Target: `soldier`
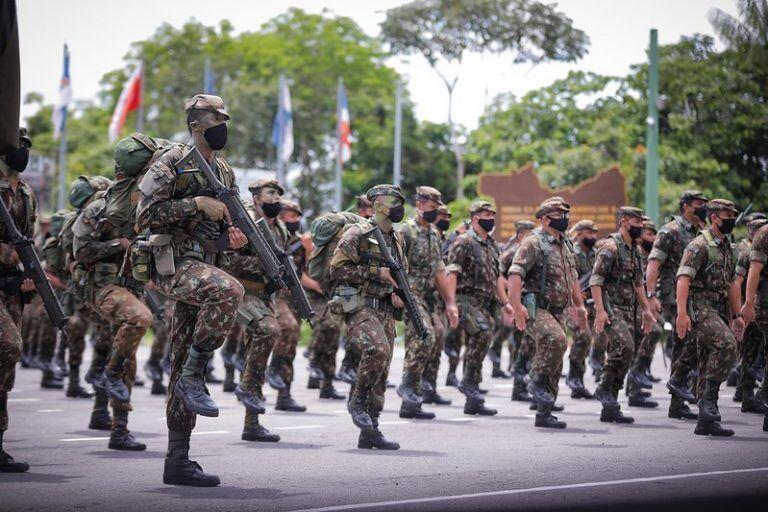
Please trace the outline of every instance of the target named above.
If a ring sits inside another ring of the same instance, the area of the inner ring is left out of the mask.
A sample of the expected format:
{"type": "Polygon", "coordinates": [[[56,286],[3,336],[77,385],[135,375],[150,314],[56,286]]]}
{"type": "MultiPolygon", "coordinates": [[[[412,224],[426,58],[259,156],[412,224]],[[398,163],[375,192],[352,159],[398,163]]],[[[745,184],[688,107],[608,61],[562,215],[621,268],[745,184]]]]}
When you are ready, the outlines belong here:
{"type": "Polygon", "coordinates": [[[470,415],[495,415],[497,410],[485,407],[485,400],[479,389],[479,385],[482,381],[482,363],[488,350],[494,330],[494,312],[499,302],[505,302],[502,278],[499,273],[499,248],[489,234],[494,230],[496,211],[493,205],[487,201],[476,201],[470,206],[471,228],[453,241],[448,252],[446,271],[449,279],[448,299],[447,304],[454,300],[461,306],[459,328],[465,335],[466,347],[463,377],[457,388],[466,396],[464,413],[470,415]]]}
{"type": "MultiPolygon", "coordinates": [[[[610,235],[600,244],[589,283],[595,306],[595,333],[606,338],[607,355],[600,382],[595,395],[602,404],[601,421],[617,423],[633,423],[634,418],[622,414],[617,398],[635,353],[635,317],[638,304],[642,313],[642,331],[647,334],[651,329],[655,321],[643,289],[642,269],[636,243],[642,232],[645,213],[639,208],[628,206],[617,208],[616,215],[619,229],[610,235]]],[[[644,396],[633,393],[628,403],[632,406],[649,407],[644,396]]]]}
{"type": "MultiPolygon", "coordinates": [[[[456,372],[460,358],[461,350],[465,343],[465,335],[463,330],[459,329],[448,329],[445,335],[444,351],[448,357],[449,363],[448,372],[446,378],[446,386],[458,387],[460,381],[456,376],[456,372]]],[[[465,233],[469,227],[469,220],[464,220],[447,236],[443,243],[443,259],[447,261],[448,252],[450,247],[456,238],[461,234],[465,233]]]]}
{"type": "MultiPolygon", "coordinates": [[[[216,486],[220,484],[219,476],[204,473],[199,465],[188,458],[191,431],[195,425],[196,414],[214,417],[218,415],[218,407],[208,394],[204,381],[205,369],[214,351],[223,344],[231,328],[244,293],[242,285],[234,278],[216,266],[219,256],[215,242],[223,233],[230,247],[236,249],[244,246],[248,241],[239,229],[230,225],[226,206],[214,198],[211,187],[192,161],[177,169],[177,163],[188,148],[179,144],[154,161],[138,186],[141,192],[137,213],[139,230],[148,229],[153,238],[152,278],[158,291],[176,301],[171,341],[172,347],[172,370],[168,390],[166,417],[169,433],[163,480],[167,484],[202,486],[216,486]]],[[[196,146],[226,186],[234,187],[234,172],[224,159],[215,154],[226,145],[228,115],[221,97],[198,94],[185,103],[188,129],[196,146]]]]}
{"type": "MultiPolygon", "coordinates": [[[[768,331],[768,225],[763,225],[755,234],[749,256],[750,261],[745,290],[744,303],[741,309],[745,323],[749,325],[754,321],[763,332],[768,331]]],[[[760,389],[756,394],[756,399],[768,408],[768,369],[766,369],[760,389]]],[[[768,432],[768,412],[763,423],[763,431],[768,432]]],[[[764,348],[768,357],[768,343],[764,348]]]]}
{"type": "MultiPolygon", "coordinates": [[[[768,323],[764,322],[762,311],[758,321],[749,323],[746,328],[743,341],[740,345],[741,370],[738,384],[741,390],[742,403],[741,408],[742,412],[748,412],[764,414],[768,413],[768,396],[764,391],[756,396],[754,390],[759,372],[757,367],[766,347],[766,335],[768,335],[768,323]]],[[[735,271],[736,275],[735,279],[741,290],[745,290],[746,279],[750,268],[750,254],[752,250],[754,237],[760,228],[768,223],[768,218],[765,214],[756,212],[749,215],[744,219],[748,230],[746,238],[736,245],[735,249],[737,262],[735,271]]],[[[763,288],[760,293],[765,294],[766,283],[761,282],[759,286],[763,288]]],[[[763,378],[763,388],[768,389],[768,382],[763,378]]],[[[765,272],[761,277],[761,281],[765,281],[765,272]]]]}
{"type": "Polygon", "coordinates": [[[442,195],[436,188],[421,185],[416,190],[415,208],[416,214],[398,226],[397,230],[403,239],[405,256],[408,262],[408,277],[420,314],[430,332],[427,340],[420,340],[412,322],[406,322],[405,343],[406,350],[402,380],[396,392],[403,399],[399,414],[401,418],[434,419],[434,413],[423,411],[421,394],[422,382],[428,361],[432,358],[439,339],[443,336],[442,323],[431,322],[436,310],[436,302],[444,301],[452,330],[458,326],[458,310],[447,291],[448,282],[441,253],[440,235],[433,223],[437,220],[438,209],[442,204],[442,195]],[[440,298],[436,297],[436,292],[440,293],[440,298]]]}
{"type": "Polygon", "coordinates": [[[367,191],[366,195],[373,205],[373,217],[350,227],[344,232],[335,249],[330,261],[330,276],[337,284],[333,297],[328,307],[336,314],[343,317],[347,330],[347,339],[350,347],[361,356],[347,407],[354,423],[361,431],[357,448],[393,450],[399,449],[399,444],[387,440],[379,429],[379,419],[383,406],[395,335],[395,311],[403,308],[402,300],[394,292],[396,285],[389,268],[383,264],[377,244],[371,241],[371,231],[378,227],[389,244],[393,256],[407,266],[403,253],[403,242],[392,225],[401,221],[404,215],[404,197],[399,187],[391,185],[376,185],[367,191]]]}
{"type": "MultiPolygon", "coordinates": [[[[577,273],[585,304],[587,308],[589,324],[594,324],[594,303],[591,298],[589,283],[597,252],[594,248],[597,238],[598,228],[594,221],[587,219],[583,219],[576,224],[571,231],[574,235],[573,242],[577,273]]],[[[594,344],[592,333],[590,328],[580,330],[572,318],[568,318],[566,324],[574,337],[569,353],[569,371],[565,382],[571,390],[571,398],[593,399],[594,395],[586,389],[583,379],[586,368],[586,359],[591,347],[596,359],[602,358],[604,350],[599,350],[594,344]]],[[[600,372],[602,369],[602,364],[600,364],[600,372]]]]}
{"type": "MultiPolygon", "coordinates": [[[[21,359],[22,344],[20,329],[23,305],[22,294],[33,293],[35,286],[31,278],[24,278],[19,285],[13,285],[10,278],[20,277],[23,273],[19,266],[19,258],[15,250],[9,244],[9,233],[4,224],[0,221],[0,281],[0,472],[26,472],[29,468],[28,463],[14,460],[3,448],[3,436],[8,427],[8,393],[13,389],[16,363],[21,359]]],[[[32,143],[26,129],[22,127],[19,131],[19,143],[18,148],[10,150],[0,157],[0,199],[4,202],[20,232],[27,237],[33,237],[38,204],[32,190],[19,176],[26,168],[32,143]]]]}
{"type": "Polygon", "coordinates": [[[505,306],[505,321],[513,319],[515,326],[533,339],[536,348],[531,373],[530,391],[537,409],[535,427],[563,429],[567,423],[558,420],[552,413],[558,391],[558,383],[567,342],[561,316],[571,304],[571,313],[578,318],[579,329],[587,329],[587,313],[582,301],[582,294],[577,277],[573,252],[565,233],[568,227],[570,206],[560,197],[552,197],[542,202],[535,214],[541,225],[524,239],[516,253],[509,271],[509,301],[505,306]]]}
{"type": "Polygon", "coordinates": [[[737,339],[741,339],[744,333],[744,323],[740,310],[740,287],[734,279],[735,263],[734,255],[727,238],[735,226],[735,221],[738,210],[732,202],[724,199],[714,199],[705,204],[710,225],[688,244],[683,254],[677,274],[676,296],[677,304],[676,332],[680,340],[693,339],[697,345],[699,373],[697,387],[699,413],[698,420],[694,433],[698,435],[734,436],[733,430],[723,428],[720,424],[721,418],[717,403],[720,384],[726,379],[735,359],[737,339]]]}
{"type": "MultiPolygon", "coordinates": [[[[675,297],[675,276],[684,250],[688,243],[693,240],[706,219],[706,198],[702,192],[695,190],[686,190],[680,195],[679,206],[680,214],[675,216],[660,229],[650,254],[646,272],[646,294],[656,315],[661,312],[666,322],[674,325],[676,312],[675,297]]],[[[688,419],[696,419],[697,415],[686,405],[684,401],[694,402],[695,398],[688,387],[688,379],[691,372],[696,366],[696,343],[689,337],[687,343],[676,340],[674,329],[668,342],[673,346],[670,378],[667,384],[671,397],[668,413],[669,418],[688,419]]]]}

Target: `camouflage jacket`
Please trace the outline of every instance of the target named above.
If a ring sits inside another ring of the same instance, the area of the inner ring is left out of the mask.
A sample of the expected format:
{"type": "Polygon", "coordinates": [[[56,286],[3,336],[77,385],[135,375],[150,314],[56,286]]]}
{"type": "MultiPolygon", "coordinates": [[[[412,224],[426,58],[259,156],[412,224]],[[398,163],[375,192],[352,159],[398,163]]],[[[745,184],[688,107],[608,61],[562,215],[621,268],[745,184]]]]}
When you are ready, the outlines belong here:
{"type": "Polygon", "coordinates": [[[499,258],[499,273],[505,278],[507,278],[509,274],[509,270],[512,264],[515,255],[520,245],[521,241],[516,235],[510,239],[501,251],[501,254],[499,258]]]}
{"type": "Polygon", "coordinates": [[[694,303],[702,301],[711,306],[717,306],[726,303],[727,293],[735,271],[735,257],[727,238],[719,240],[714,237],[711,231],[708,229],[703,231],[692,241],[685,248],[678,271],[677,276],[689,276],[691,279],[689,296],[694,303]]]}
{"type": "Polygon", "coordinates": [[[308,256],[303,244],[302,243],[301,233],[297,232],[293,233],[288,232],[288,237],[286,245],[286,250],[292,257],[297,276],[301,277],[306,267],[308,256]]]}
{"type": "MultiPolygon", "coordinates": [[[[180,170],[175,165],[190,147],[184,144],[177,144],[163,154],[153,162],[139,183],[140,194],[137,210],[137,221],[139,232],[149,228],[151,234],[169,234],[173,235],[174,255],[202,260],[206,258],[206,254],[216,254],[214,243],[226,229],[226,223],[222,221],[212,221],[198,211],[194,198],[198,196],[214,196],[211,186],[193,162],[188,162],[180,170]]],[[[211,167],[225,186],[235,187],[234,171],[222,157],[216,157],[211,167]]]]}
{"type": "MultiPolygon", "coordinates": [[[[377,298],[388,298],[393,291],[392,283],[378,278],[381,262],[380,253],[375,238],[370,234],[375,225],[371,218],[347,228],[338,243],[331,258],[330,267],[331,278],[339,285],[347,285],[361,289],[364,295],[377,298]]],[[[401,236],[394,228],[389,234],[383,233],[390,246],[393,257],[400,261],[407,269],[408,263],[403,254],[403,241],[401,236]]]]}
{"type": "Polygon", "coordinates": [[[536,294],[540,303],[556,309],[563,309],[569,304],[574,283],[577,279],[575,258],[572,248],[570,239],[564,236],[557,238],[549,234],[539,227],[535,229],[523,239],[516,253],[509,271],[509,275],[518,274],[523,281],[523,294],[530,293],[536,294]]]}
{"type": "Polygon", "coordinates": [[[60,238],[56,236],[52,236],[47,239],[42,250],[45,269],[60,279],[65,283],[69,276],[69,271],[67,263],[67,255],[62,246],[60,238]]]}
{"type": "Polygon", "coordinates": [[[626,308],[634,306],[636,299],[636,293],[635,288],[643,285],[641,260],[636,246],[627,244],[622,237],[620,232],[614,232],[600,243],[589,283],[592,286],[602,286],[604,303],[614,307],[626,308]]]}
{"type": "MultiPolygon", "coordinates": [[[[21,234],[29,238],[33,238],[37,213],[37,201],[31,188],[21,179],[15,193],[6,178],[0,175],[0,200],[3,200],[21,234]]],[[[5,276],[21,271],[16,259],[15,251],[9,244],[9,234],[4,224],[0,221],[0,276],[5,276]]]]}
{"type": "Polygon", "coordinates": [[[125,252],[120,240],[121,236],[119,229],[111,225],[106,216],[106,203],[103,197],[91,203],[83,209],[72,227],[72,231],[74,235],[73,248],[73,253],[77,261],[90,267],[98,263],[114,264],[118,267],[122,265],[125,252]]]}
{"type": "Polygon", "coordinates": [[[489,302],[495,299],[497,291],[497,283],[500,275],[499,268],[499,250],[493,238],[489,236],[484,240],[471,228],[464,233],[456,237],[449,249],[446,269],[448,273],[457,273],[457,295],[466,295],[482,302],[489,302]]]}
{"type": "Polygon", "coordinates": [[[685,247],[697,236],[698,228],[681,216],[674,216],[672,220],[665,224],[659,231],[648,259],[659,260],[661,265],[659,271],[659,298],[664,303],[671,304],[675,302],[675,278],[685,247]]]}
{"type": "Polygon", "coordinates": [[[415,294],[424,297],[430,296],[435,290],[435,277],[438,272],[444,272],[445,266],[441,254],[441,243],[439,231],[431,224],[424,228],[419,225],[416,219],[410,218],[396,228],[402,238],[404,245],[404,253],[408,262],[409,271],[408,276],[410,286],[415,294]]]}
{"type": "MultiPolygon", "coordinates": [[[[764,309],[768,309],[768,225],[760,228],[755,235],[751,247],[748,258],[751,263],[753,261],[762,263],[763,267],[760,276],[758,291],[757,305],[764,309]]],[[[744,267],[748,270],[749,264],[744,267]]]]}

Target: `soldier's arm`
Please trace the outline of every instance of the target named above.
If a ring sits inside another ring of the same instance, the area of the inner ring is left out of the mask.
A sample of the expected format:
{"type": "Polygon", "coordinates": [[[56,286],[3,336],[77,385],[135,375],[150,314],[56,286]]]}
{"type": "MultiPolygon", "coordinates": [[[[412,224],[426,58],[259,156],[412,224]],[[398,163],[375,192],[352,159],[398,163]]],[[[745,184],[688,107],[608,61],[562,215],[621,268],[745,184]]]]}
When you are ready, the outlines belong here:
{"type": "Polygon", "coordinates": [[[744,304],[741,310],[745,323],[748,324],[753,320],[755,313],[756,296],[763,269],[768,260],[768,227],[764,226],[757,232],[754,238],[752,248],[749,254],[750,261],[746,281],[744,304]]]}
{"type": "Polygon", "coordinates": [[[87,215],[88,211],[81,214],[73,227],[73,231],[75,236],[73,246],[76,260],[85,264],[92,264],[110,257],[119,254],[125,250],[125,245],[121,239],[112,239],[104,241],[99,240],[99,235],[95,217],[87,215]]]}
{"type": "Polygon", "coordinates": [[[660,269],[662,265],[666,260],[670,251],[672,250],[674,242],[674,238],[671,232],[663,227],[658,234],[648,258],[648,262],[645,273],[646,289],[649,293],[655,292],[659,276],[660,269]]]}
{"type": "Polygon", "coordinates": [[[360,286],[370,277],[378,275],[379,271],[378,267],[374,265],[365,265],[361,263],[360,246],[360,242],[363,235],[362,229],[356,225],[349,228],[343,235],[334,251],[330,264],[330,277],[334,280],[343,283],[360,286]]]}
{"type": "Polygon", "coordinates": [[[529,235],[521,243],[517,249],[507,272],[508,276],[508,302],[515,308],[522,307],[521,301],[521,297],[523,282],[527,274],[534,266],[542,256],[538,250],[535,237],[529,235]]]}
{"type": "Polygon", "coordinates": [[[608,276],[612,267],[616,250],[616,244],[612,239],[608,239],[602,246],[597,254],[589,282],[591,292],[595,307],[595,312],[605,312],[605,306],[603,298],[602,289],[606,279],[608,276]]]}
{"type": "Polygon", "coordinates": [[[447,287],[450,296],[455,297],[458,283],[458,275],[464,271],[468,263],[467,259],[471,250],[471,239],[461,235],[456,237],[450,245],[447,253],[445,270],[447,277],[447,287]]]}
{"type": "Polygon", "coordinates": [[[707,257],[706,247],[699,244],[697,238],[690,242],[683,252],[680,265],[676,274],[677,279],[676,290],[676,298],[677,312],[678,316],[683,315],[687,317],[687,303],[689,296],[690,283],[696,276],[702,264],[707,257]]]}
{"type": "Polygon", "coordinates": [[[176,177],[175,162],[181,157],[181,148],[173,148],[151,166],[138,185],[141,192],[137,209],[137,224],[141,230],[148,228],[160,228],[173,225],[185,219],[193,217],[199,212],[194,197],[189,197],[178,199],[172,199],[172,192],[176,177]]]}

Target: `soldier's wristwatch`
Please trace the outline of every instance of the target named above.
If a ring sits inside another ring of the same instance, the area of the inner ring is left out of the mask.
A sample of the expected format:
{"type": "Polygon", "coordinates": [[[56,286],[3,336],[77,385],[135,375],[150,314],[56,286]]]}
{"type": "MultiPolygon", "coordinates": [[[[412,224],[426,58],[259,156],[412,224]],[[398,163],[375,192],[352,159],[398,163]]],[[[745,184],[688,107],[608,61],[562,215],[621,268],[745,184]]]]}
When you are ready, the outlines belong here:
{"type": "Polygon", "coordinates": [[[645,293],[647,299],[655,298],[657,295],[655,291],[646,291],[646,295],[645,293]]]}

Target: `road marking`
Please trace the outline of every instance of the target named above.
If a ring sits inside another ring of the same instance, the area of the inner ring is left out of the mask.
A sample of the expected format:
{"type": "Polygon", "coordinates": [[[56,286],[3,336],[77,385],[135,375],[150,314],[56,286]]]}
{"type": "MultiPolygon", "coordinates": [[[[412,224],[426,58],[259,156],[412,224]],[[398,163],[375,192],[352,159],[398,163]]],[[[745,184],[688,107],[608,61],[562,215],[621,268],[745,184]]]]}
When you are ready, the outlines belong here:
{"type": "Polygon", "coordinates": [[[274,430],[296,430],[307,429],[324,428],[324,426],[322,425],[299,425],[295,426],[291,426],[275,427],[271,428],[274,430]]]}
{"type": "Polygon", "coordinates": [[[215,431],[201,431],[197,432],[193,431],[190,435],[208,435],[223,434],[227,434],[230,432],[226,430],[217,430],[215,431]]]}
{"type": "Polygon", "coordinates": [[[8,398],[7,401],[10,402],[34,402],[41,401],[41,399],[39,398],[8,398]]]}
{"type": "Polygon", "coordinates": [[[460,418],[456,418],[448,419],[448,421],[458,422],[465,421],[474,421],[478,419],[479,418],[471,417],[458,417],[460,418]]]}
{"type": "Polygon", "coordinates": [[[493,386],[496,389],[512,389],[514,385],[510,384],[497,384],[493,386]]]}
{"type": "Polygon", "coordinates": [[[107,437],[85,437],[83,438],[67,438],[59,439],[59,441],[64,442],[72,442],[89,441],[93,441],[108,440],[111,438],[107,437]]]}
{"type": "Polygon", "coordinates": [[[529,493],[610,486],[675,480],[700,477],[763,472],[768,472],[768,467],[717,471],[648,477],[571,484],[544,486],[528,488],[504,490],[469,494],[400,500],[366,503],[295,510],[294,512],[327,512],[343,510],[359,510],[383,507],[402,507],[408,505],[443,502],[447,501],[500,496],[509,496],[529,493]]]}
{"type": "Polygon", "coordinates": [[[345,410],[333,410],[332,412],[335,414],[339,414],[348,413],[348,410],[344,409],[345,410]]]}
{"type": "Polygon", "coordinates": [[[63,409],[41,409],[36,412],[43,413],[48,413],[59,412],[63,412],[63,409]]]}
{"type": "Polygon", "coordinates": [[[414,423],[410,421],[383,421],[378,423],[381,425],[394,425],[409,424],[414,423]]]}

